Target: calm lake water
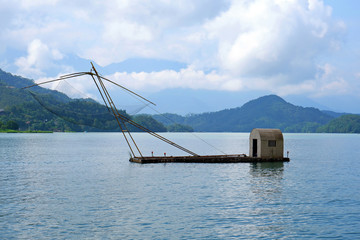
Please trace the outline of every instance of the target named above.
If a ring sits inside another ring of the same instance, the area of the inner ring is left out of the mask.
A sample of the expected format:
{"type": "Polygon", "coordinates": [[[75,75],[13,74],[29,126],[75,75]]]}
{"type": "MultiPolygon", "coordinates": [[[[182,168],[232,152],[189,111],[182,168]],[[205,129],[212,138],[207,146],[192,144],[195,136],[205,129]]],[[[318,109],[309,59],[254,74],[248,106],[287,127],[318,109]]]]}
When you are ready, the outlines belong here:
{"type": "MultiPolygon", "coordinates": [[[[360,135],[332,134],[285,134],[285,150],[290,152],[291,163],[257,164],[240,163],[234,164],[191,164],[177,163],[142,165],[128,162],[128,149],[120,133],[65,133],[43,134],[0,134],[0,239],[7,239],[143,239],[229,239],[233,238],[294,239],[324,238],[347,239],[360,239],[360,135]]],[[[248,133],[197,133],[202,139],[226,153],[248,153],[248,133]]],[[[189,133],[176,134],[167,133],[163,135],[199,154],[222,154],[189,133]]],[[[145,155],[155,154],[180,155],[177,151],[154,140],[148,134],[134,134],[145,155]]]]}

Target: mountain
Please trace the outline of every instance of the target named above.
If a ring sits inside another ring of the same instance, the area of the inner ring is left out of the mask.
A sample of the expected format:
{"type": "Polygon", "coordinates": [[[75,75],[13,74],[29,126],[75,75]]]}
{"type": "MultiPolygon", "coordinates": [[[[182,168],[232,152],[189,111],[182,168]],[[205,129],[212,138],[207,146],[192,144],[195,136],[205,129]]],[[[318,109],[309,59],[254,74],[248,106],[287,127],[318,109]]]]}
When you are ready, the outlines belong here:
{"type": "Polygon", "coordinates": [[[195,131],[226,132],[248,132],[255,128],[278,128],[285,132],[315,132],[318,127],[329,122],[333,117],[315,108],[296,106],[275,95],[268,95],[248,102],[241,107],[223,110],[222,111],[199,114],[194,114],[183,117],[175,114],[166,114],[164,119],[157,115],[154,118],[166,125],[170,122],[175,122],[193,127],[195,131]]]}
{"type": "MultiPolygon", "coordinates": [[[[278,128],[285,132],[358,132],[359,116],[320,110],[312,107],[306,107],[296,106],[275,95],[268,95],[249,101],[242,106],[214,112],[208,112],[200,114],[192,114],[184,116],[173,114],[128,116],[125,111],[118,110],[127,117],[154,131],[196,131],[219,132],[248,132],[255,128],[278,128]]],[[[21,88],[35,83],[31,80],[13,75],[0,70],[0,126],[8,126],[18,124],[20,129],[29,130],[76,131],[113,131],[119,128],[113,117],[105,106],[91,99],[72,99],[60,92],[47,89],[38,86],[31,88],[31,92],[21,88]]],[[[140,131],[133,127],[129,127],[129,131],[140,131]]]]}
{"type": "MultiPolygon", "coordinates": [[[[158,112],[165,113],[170,113],[182,115],[191,114],[191,113],[196,114],[207,112],[211,112],[220,111],[227,108],[235,108],[243,105],[251,99],[254,99],[268,94],[268,92],[262,91],[243,91],[240,93],[235,91],[231,92],[219,90],[193,89],[186,88],[174,88],[170,89],[166,89],[153,92],[140,92],[140,94],[145,96],[157,104],[156,108],[158,112]]],[[[146,108],[141,112],[150,114],[154,114],[153,109],[146,108]]]]}
{"type": "MultiPolygon", "coordinates": [[[[0,70],[0,125],[5,126],[15,122],[19,126],[21,130],[72,131],[118,131],[119,129],[117,122],[105,106],[91,99],[71,99],[66,95],[57,91],[47,89],[37,86],[27,89],[21,88],[35,84],[32,80],[13,75],[0,70]]],[[[124,116],[135,121],[139,121],[145,127],[153,131],[168,131],[165,127],[150,116],[144,116],[130,117],[125,111],[117,110],[124,116]]],[[[140,130],[127,123],[129,131],[140,131],[140,130]]]]}
{"type": "MultiPolygon", "coordinates": [[[[18,101],[23,100],[25,103],[32,100],[28,95],[26,91],[22,91],[21,88],[33,85],[35,81],[19,76],[13,75],[10,73],[5,72],[0,69],[0,85],[9,89],[13,90],[9,92],[14,96],[10,98],[9,97],[3,97],[3,95],[0,95],[1,97],[0,101],[2,101],[4,105],[5,101],[9,105],[14,105],[14,102],[10,101],[16,99],[15,103],[18,104],[18,101]]],[[[60,92],[40,87],[41,86],[35,86],[31,88],[32,92],[43,94],[50,94],[56,99],[63,102],[67,102],[71,99],[66,95],[60,92]]],[[[1,93],[5,93],[5,91],[1,93]]]]}

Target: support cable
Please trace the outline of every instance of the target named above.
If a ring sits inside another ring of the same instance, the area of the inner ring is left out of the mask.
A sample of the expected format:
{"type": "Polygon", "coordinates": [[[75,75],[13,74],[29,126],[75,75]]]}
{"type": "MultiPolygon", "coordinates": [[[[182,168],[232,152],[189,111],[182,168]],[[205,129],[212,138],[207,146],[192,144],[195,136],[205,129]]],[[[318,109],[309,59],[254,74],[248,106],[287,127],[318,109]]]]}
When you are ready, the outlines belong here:
{"type": "Polygon", "coordinates": [[[130,143],[126,136],[125,132],[121,124],[122,123],[129,135],[136,148],[141,156],[143,157],[141,152],[131,134],[126,127],[126,123],[129,123],[134,126],[167,143],[177,148],[194,156],[199,156],[199,155],[169,140],[139,124],[135,122],[123,115],[119,113],[115,105],[102,80],[102,79],[107,81],[119,87],[152,104],[156,106],[156,104],[126,88],[106,78],[99,75],[94,66],[92,62],[91,64],[93,69],[95,73],[89,72],[81,72],[69,74],[64,75],[59,78],[52,80],[47,81],[22,88],[23,89],[29,88],[53,82],[60,81],[67,79],[86,75],[90,75],[94,81],[95,85],[96,85],[101,96],[105,104],[109,111],[111,110],[116,120],[132,153],[135,158],[135,155],[130,143]],[[96,75],[98,83],[94,77],[96,75]]]}

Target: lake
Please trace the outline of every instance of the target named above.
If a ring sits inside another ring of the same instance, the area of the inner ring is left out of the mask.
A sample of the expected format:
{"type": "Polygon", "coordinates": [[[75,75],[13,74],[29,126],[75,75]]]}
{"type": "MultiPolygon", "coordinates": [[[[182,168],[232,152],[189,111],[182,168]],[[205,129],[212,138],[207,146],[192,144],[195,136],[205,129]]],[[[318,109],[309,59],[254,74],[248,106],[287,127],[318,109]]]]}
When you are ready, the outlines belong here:
{"type": "MultiPolygon", "coordinates": [[[[42,134],[0,134],[0,239],[201,239],[304,239],[315,238],[360,239],[360,135],[342,134],[285,134],[285,152],[289,151],[290,163],[256,163],[217,164],[175,163],[142,165],[129,162],[129,151],[120,133],[64,133],[42,134]]],[[[199,154],[221,154],[218,149],[228,154],[249,152],[248,133],[185,133],[164,133],[163,135],[199,154]]],[[[133,134],[144,154],[177,155],[183,154],[141,132],[133,134]]]]}

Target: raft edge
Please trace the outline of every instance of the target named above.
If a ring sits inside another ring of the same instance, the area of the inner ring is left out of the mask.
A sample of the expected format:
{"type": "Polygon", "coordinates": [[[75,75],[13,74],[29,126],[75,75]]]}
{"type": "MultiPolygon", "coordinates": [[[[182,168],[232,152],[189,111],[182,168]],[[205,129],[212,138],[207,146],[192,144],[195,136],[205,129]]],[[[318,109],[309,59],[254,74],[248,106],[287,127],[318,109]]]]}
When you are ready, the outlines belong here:
{"type": "Polygon", "coordinates": [[[131,157],[128,161],[141,164],[160,163],[246,163],[269,162],[288,162],[291,160],[287,157],[279,158],[262,158],[245,156],[243,154],[239,155],[218,155],[196,156],[155,156],[135,157],[131,157]]]}

